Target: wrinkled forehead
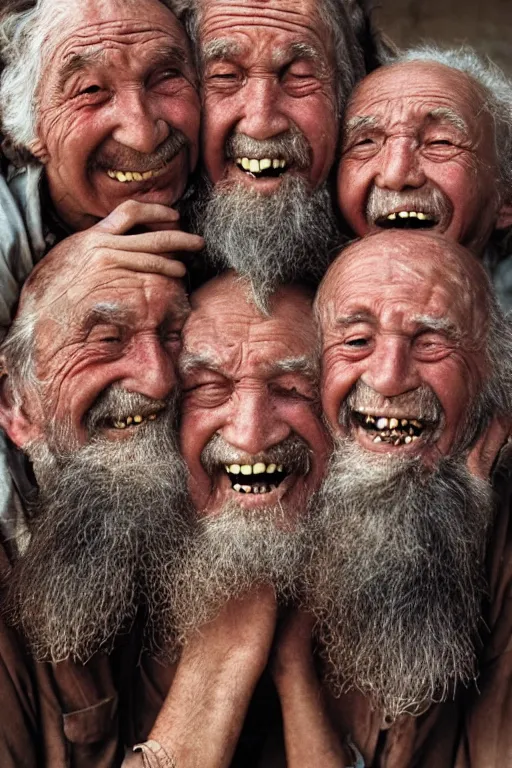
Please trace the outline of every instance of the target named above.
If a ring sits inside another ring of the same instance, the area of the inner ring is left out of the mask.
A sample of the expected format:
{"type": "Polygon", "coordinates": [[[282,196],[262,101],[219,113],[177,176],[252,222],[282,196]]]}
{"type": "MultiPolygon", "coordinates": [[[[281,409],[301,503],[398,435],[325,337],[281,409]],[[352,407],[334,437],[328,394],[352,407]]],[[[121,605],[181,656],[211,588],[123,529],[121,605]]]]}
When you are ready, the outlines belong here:
{"type": "Polygon", "coordinates": [[[95,46],[97,50],[107,50],[120,42],[129,43],[152,38],[157,34],[170,36],[173,40],[187,46],[187,39],[182,26],[174,13],[159,0],[88,0],[78,3],[72,3],[62,0],[44,0],[42,7],[42,27],[47,30],[45,41],[46,56],[51,49],[64,57],[70,45],[81,49],[87,46],[95,46]]]}
{"type": "Polygon", "coordinates": [[[306,38],[318,44],[318,48],[323,50],[330,45],[330,35],[318,11],[318,3],[313,0],[244,0],[240,2],[232,0],[207,0],[201,5],[200,26],[200,37],[203,49],[208,51],[212,40],[225,40],[227,46],[231,35],[256,28],[261,35],[284,32],[299,39],[306,38]]]}
{"type": "Polygon", "coordinates": [[[330,330],[340,318],[363,312],[378,319],[388,313],[389,307],[396,307],[400,312],[414,316],[427,315],[433,319],[448,320],[464,335],[472,331],[476,337],[480,335],[485,324],[488,308],[488,281],[483,269],[474,256],[460,246],[417,233],[403,237],[394,232],[392,238],[389,234],[369,237],[342,253],[331,267],[321,286],[317,301],[318,312],[323,332],[330,330]]]}
{"type": "Polygon", "coordinates": [[[376,70],[365,77],[353,92],[347,108],[347,121],[358,115],[366,115],[384,110],[389,111],[391,105],[406,104],[412,107],[428,109],[431,104],[445,105],[447,109],[473,120],[478,116],[485,101],[484,94],[478,83],[466,73],[440,63],[421,61],[412,61],[387,65],[376,70]]]}
{"type": "Polygon", "coordinates": [[[251,300],[246,287],[235,279],[228,279],[199,290],[192,298],[192,311],[185,325],[183,335],[184,349],[192,354],[209,350],[220,360],[227,361],[234,357],[249,357],[253,360],[270,361],[278,355],[314,355],[316,348],[316,327],[313,322],[312,300],[308,292],[289,286],[282,289],[275,298],[270,315],[262,315],[251,300]]]}

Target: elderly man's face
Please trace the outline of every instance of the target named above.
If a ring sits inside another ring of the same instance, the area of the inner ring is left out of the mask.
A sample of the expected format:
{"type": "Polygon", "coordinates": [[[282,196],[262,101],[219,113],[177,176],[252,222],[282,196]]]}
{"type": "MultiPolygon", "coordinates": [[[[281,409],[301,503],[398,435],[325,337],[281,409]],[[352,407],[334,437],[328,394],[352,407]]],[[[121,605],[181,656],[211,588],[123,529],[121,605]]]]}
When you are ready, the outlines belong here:
{"type": "Polygon", "coordinates": [[[225,505],[234,502],[244,510],[257,512],[271,505],[279,506],[289,520],[293,521],[304,509],[309,496],[319,486],[329,445],[319,415],[315,373],[316,335],[312,320],[310,298],[302,291],[293,287],[282,288],[275,300],[271,317],[263,317],[246,298],[244,286],[229,274],[211,283],[197,293],[193,300],[193,311],[185,327],[181,367],[184,383],[184,397],[181,430],[182,452],[191,474],[191,490],[194,503],[203,515],[214,516],[222,512],[225,505]],[[236,316],[232,311],[236,301],[236,316]]]}
{"type": "Polygon", "coordinates": [[[143,0],[138,4],[125,4],[115,0],[88,0],[70,7],[51,42],[51,53],[43,70],[39,95],[38,139],[32,151],[44,162],[51,197],[60,216],[74,229],[84,229],[128,199],[171,205],[183,194],[189,173],[196,164],[199,121],[199,104],[186,34],[172,13],[157,0],[143,0]]]}
{"type": "Polygon", "coordinates": [[[45,306],[41,306],[36,333],[36,372],[43,385],[40,407],[33,404],[34,437],[50,432],[64,435],[66,443],[62,448],[75,448],[89,441],[91,433],[106,440],[128,439],[148,421],[157,420],[176,383],[175,367],[181,344],[181,330],[188,312],[188,304],[181,282],[156,275],[128,272],[123,276],[111,274],[105,269],[72,286],[67,292],[65,304],[60,298],[58,317],[53,314],[51,296],[45,294],[45,306]],[[138,397],[124,399],[118,396],[120,391],[137,394],[141,403],[136,407],[130,403],[138,397]],[[115,277],[115,290],[111,287],[115,277]]]}
{"type": "Polygon", "coordinates": [[[323,330],[323,404],[329,423],[338,434],[347,434],[366,450],[381,453],[423,454],[425,458],[451,454],[468,425],[470,410],[481,390],[486,364],[484,345],[486,330],[485,303],[480,291],[481,276],[476,262],[462,266],[455,261],[447,244],[417,235],[391,233],[361,241],[333,268],[321,292],[320,307],[323,330]]]}
{"type": "Polygon", "coordinates": [[[368,76],[357,89],[347,109],[343,153],[338,175],[338,200],[342,213],[354,231],[361,236],[380,229],[427,229],[438,232],[478,253],[482,251],[494,227],[499,225],[498,169],[492,118],[484,108],[483,96],[477,84],[466,74],[436,63],[412,62],[385,67],[368,76]]]}
{"type": "Polygon", "coordinates": [[[271,194],[278,188],[283,178],[291,174],[301,176],[312,189],[325,180],[333,161],[336,142],[337,122],[334,83],[334,62],[329,33],[320,19],[313,0],[272,0],[264,3],[259,0],[247,0],[241,4],[228,3],[223,0],[206,0],[202,5],[200,42],[204,68],[204,154],[207,171],[213,184],[223,181],[241,184],[265,194],[271,194]]]}

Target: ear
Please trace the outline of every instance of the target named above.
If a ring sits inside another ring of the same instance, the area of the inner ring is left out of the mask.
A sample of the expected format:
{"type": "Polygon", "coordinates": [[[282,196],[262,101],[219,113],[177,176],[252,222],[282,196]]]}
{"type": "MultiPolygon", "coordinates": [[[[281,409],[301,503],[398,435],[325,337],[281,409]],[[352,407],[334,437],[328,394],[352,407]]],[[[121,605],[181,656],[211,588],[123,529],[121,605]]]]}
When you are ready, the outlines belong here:
{"type": "Polygon", "coordinates": [[[506,229],[512,225],[512,202],[505,202],[500,208],[498,212],[498,217],[495,226],[496,229],[506,229]]]}
{"type": "Polygon", "coordinates": [[[3,367],[2,361],[0,359],[0,426],[16,446],[22,449],[29,442],[41,436],[41,429],[34,423],[26,412],[24,406],[16,402],[13,396],[8,376],[3,367]]]}
{"type": "Polygon", "coordinates": [[[28,147],[31,153],[43,164],[47,164],[49,160],[49,154],[45,143],[38,138],[29,143],[28,147]]]}

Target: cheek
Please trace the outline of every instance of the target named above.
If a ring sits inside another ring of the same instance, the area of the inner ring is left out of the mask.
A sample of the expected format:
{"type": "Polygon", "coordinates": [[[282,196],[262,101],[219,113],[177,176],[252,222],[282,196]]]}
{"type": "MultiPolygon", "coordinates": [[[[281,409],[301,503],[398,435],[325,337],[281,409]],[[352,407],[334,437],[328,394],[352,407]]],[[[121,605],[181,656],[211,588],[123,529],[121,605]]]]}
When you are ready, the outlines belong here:
{"type": "Polygon", "coordinates": [[[361,368],[355,364],[349,365],[325,357],[323,364],[323,369],[321,389],[321,397],[324,414],[331,428],[336,431],[339,429],[339,415],[340,407],[363,372],[361,368]]]}
{"type": "Polygon", "coordinates": [[[338,170],[337,181],[337,197],[339,207],[345,219],[359,236],[365,235],[368,229],[365,213],[366,207],[366,201],[370,190],[373,174],[371,166],[360,161],[342,159],[338,170]]]}

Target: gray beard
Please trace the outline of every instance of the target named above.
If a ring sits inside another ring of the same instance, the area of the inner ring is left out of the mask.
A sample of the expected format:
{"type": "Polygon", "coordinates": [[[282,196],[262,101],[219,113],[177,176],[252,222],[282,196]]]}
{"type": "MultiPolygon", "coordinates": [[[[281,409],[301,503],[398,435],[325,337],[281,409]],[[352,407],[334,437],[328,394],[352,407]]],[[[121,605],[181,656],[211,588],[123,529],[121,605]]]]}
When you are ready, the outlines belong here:
{"type": "Polygon", "coordinates": [[[97,435],[86,445],[65,454],[43,442],[31,446],[30,453],[40,488],[40,497],[30,525],[31,536],[28,547],[15,564],[8,581],[7,610],[15,624],[20,625],[36,658],[56,662],[69,657],[84,662],[100,649],[109,652],[118,633],[129,630],[141,605],[147,612],[146,636],[148,646],[168,642],[174,635],[174,628],[162,626],[160,611],[161,604],[172,601],[181,554],[190,536],[190,513],[185,466],[177,450],[175,420],[172,405],[154,421],[146,421],[130,439],[114,442],[97,435]]]}
{"type": "Polygon", "coordinates": [[[255,304],[262,312],[268,312],[270,298],[280,285],[298,280],[310,280],[317,283],[325,272],[330,261],[331,252],[337,243],[338,231],[327,183],[311,191],[303,180],[295,176],[287,176],[274,195],[263,195],[240,185],[218,185],[212,190],[208,182],[204,182],[195,214],[195,226],[206,242],[205,258],[216,268],[233,270],[250,280],[255,304]]]}
{"type": "Polygon", "coordinates": [[[474,676],[482,600],[485,594],[484,563],[487,535],[493,514],[491,485],[469,474],[462,458],[441,460],[434,472],[425,468],[420,458],[402,459],[374,456],[347,439],[337,443],[320,495],[316,523],[311,533],[312,562],[305,575],[306,607],[317,615],[320,647],[325,660],[326,678],[336,694],[355,688],[370,698],[372,705],[394,719],[403,713],[418,714],[435,701],[441,701],[454,691],[457,683],[467,684],[474,676]]]}
{"type": "Polygon", "coordinates": [[[257,585],[266,584],[274,587],[278,599],[284,602],[294,597],[304,553],[304,541],[307,515],[290,529],[287,513],[280,505],[270,506],[264,510],[248,511],[235,501],[225,505],[216,517],[206,517],[199,520],[196,538],[181,567],[179,593],[173,606],[174,618],[182,641],[194,629],[211,620],[226,602],[239,598],[257,585]]]}

